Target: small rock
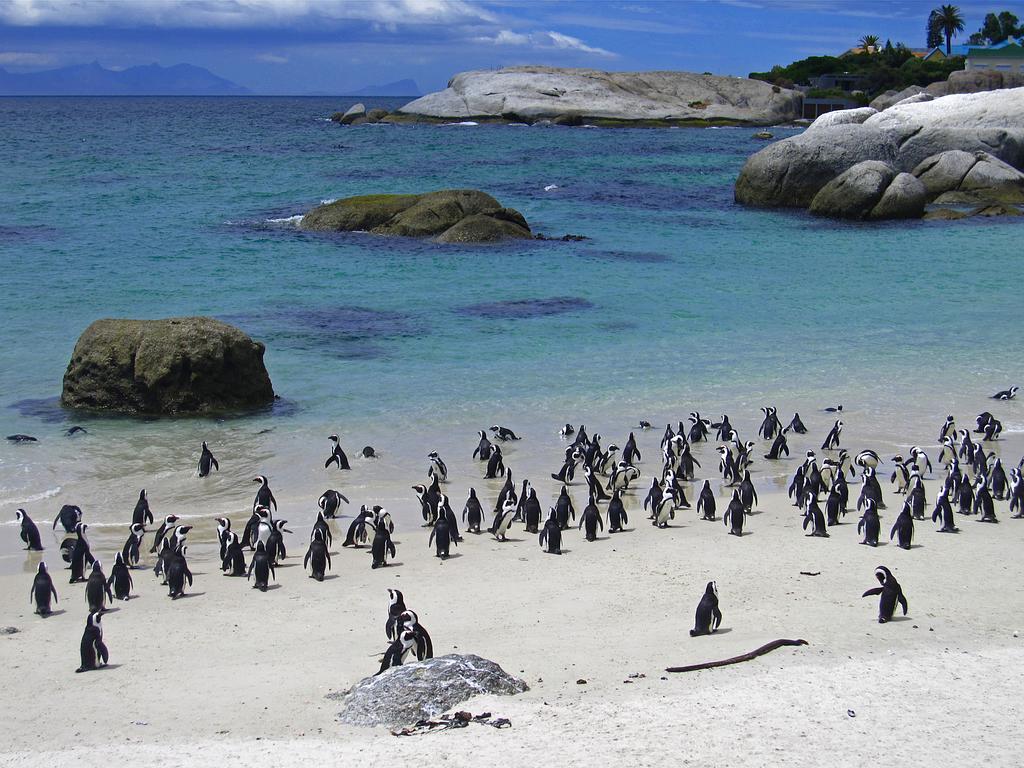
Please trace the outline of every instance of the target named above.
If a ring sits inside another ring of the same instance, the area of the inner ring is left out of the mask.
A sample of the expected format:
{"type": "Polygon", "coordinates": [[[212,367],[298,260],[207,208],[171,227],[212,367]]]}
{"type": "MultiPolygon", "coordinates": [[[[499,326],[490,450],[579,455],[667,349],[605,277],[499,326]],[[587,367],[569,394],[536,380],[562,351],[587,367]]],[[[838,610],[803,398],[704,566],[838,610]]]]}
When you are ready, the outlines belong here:
{"type": "Polygon", "coordinates": [[[578,685],[585,685],[587,684],[587,680],[581,678],[576,681],[577,686],[578,685]]]}
{"type": "Polygon", "coordinates": [[[856,714],[854,710],[848,708],[847,713],[849,717],[854,718],[856,717],[856,714]]]}
{"type": "Polygon", "coordinates": [[[0,628],[0,634],[5,635],[10,635],[19,633],[20,630],[18,628],[11,626],[8,626],[0,628]]]}

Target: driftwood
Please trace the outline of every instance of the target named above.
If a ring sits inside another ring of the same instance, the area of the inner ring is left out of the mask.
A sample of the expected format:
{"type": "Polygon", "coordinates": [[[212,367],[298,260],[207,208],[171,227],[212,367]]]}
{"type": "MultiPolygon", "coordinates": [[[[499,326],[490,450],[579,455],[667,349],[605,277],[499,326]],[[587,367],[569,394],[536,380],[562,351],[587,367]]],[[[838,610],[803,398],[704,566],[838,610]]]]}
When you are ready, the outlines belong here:
{"type": "Polygon", "coordinates": [[[668,667],[665,672],[676,673],[688,672],[730,665],[751,660],[781,647],[788,646],[799,646],[808,645],[807,641],[800,639],[795,640],[785,639],[779,639],[762,646],[753,651],[727,659],[679,667],[668,667]]]}

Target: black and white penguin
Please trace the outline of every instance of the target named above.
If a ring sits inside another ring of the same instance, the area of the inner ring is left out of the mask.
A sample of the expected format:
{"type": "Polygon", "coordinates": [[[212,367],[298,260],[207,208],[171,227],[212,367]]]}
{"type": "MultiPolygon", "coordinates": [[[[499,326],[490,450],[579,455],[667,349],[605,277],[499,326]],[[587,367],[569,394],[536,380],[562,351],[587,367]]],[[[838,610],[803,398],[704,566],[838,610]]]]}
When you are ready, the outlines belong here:
{"type": "Polygon", "coordinates": [[[912,515],[916,521],[925,519],[925,509],[927,505],[924,484],[919,475],[915,473],[912,477],[911,482],[911,486],[907,496],[907,502],[910,507],[912,515]]]}
{"type": "Polygon", "coordinates": [[[435,556],[443,560],[448,558],[450,547],[453,543],[457,546],[457,540],[452,536],[448,520],[446,515],[439,515],[431,531],[428,542],[428,547],[435,546],[435,556]]]}
{"type": "Polygon", "coordinates": [[[808,430],[801,420],[799,413],[794,413],[793,418],[788,426],[788,428],[796,434],[806,434],[808,430]]]}
{"type": "Polygon", "coordinates": [[[132,520],[133,523],[141,523],[143,526],[154,523],[154,517],[150,509],[146,489],[141,489],[137,502],[133,511],[132,520]]]}
{"type": "Polygon", "coordinates": [[[955,444],[952,438],[946,437],[941,441],[942,445],[938,455],[938,461],[939,465],[948,468],[954,464],[957,460],[957,456],[955,444]]]}
{"type": "Polygon", "coordinates": [[[974,514],[980,514],[979,522],[983,522],[998,523],[995,513],[993,499],[984,475],[979,475],[976,481],[974,491],[975,495],[973,508],[974,514]]]}
{"type": "Polygon", "coordinates": [[[380,675],[388,669],[402,665],[406,659],[415,650],[415,634],[410,631],[404,630],[399,633],[397,638],[391,643],[384,653],[380,668],[376,675],[380,675]]]}
{"type": "Polygon", "coordinates": [[[1024,516],[1024,479],[1019,468],[1011,468],[1010,493],[1010,503],[1009,508],[1011,513],[1011,517],[1018,519],[1024,516]]]}
{"type": "Polygon", "coordinates": [[[340,438],[335,433],[328,438],[332,445],[332,450],[331,454],[324,464],[325,469],[329,468],[332,464],[336,464],[339,470],[351,470],[347,456],[340,445],[340,438]]]}
{"type": "Polygon", "coordinates": [[[719,602],[716,582],[711,581],[707,584],[705,592],[698,605],[696,611],[694,629],[690,630],[690,637],[709,635],[717,630],[722,620],[722,614],[719,608],[719,602]]]}
{"type": "Polygon", "coordinates": [[[584,464],[583,468],[583,472],[588,484],[589,495],[599,502],[607,500],[609,497],[597,476],[588,464],[584,464]]]}
{"type": "Polygon", "coordinates": [[[823,450],[834,450],[839,447],[840,437],[844,425],[841,420],[837,420],[823,442],[821,448],[823,450]]]}
{"type": "Polygon", "coordinates": [[[275,528],[273,519],[269,510],[265,507],[257,507],[256,512],[258,521],[253,532],[253,544],[262,542],[273,560],[273,553],[270,549],[270,540],[275,528]]]}
{"type": "Polygon", "coordinates": [[[959,530],[955,523],[954,513],[945,488],[941,488],[938,492],[934,509],[932,515],[932,522],[942,521],[942,526],[937,532],[950,533],[957,533],[959,530]]]}
{"type": "Polygon", "coordinates": [[[874,450],[866,449],[858,453],[853,461],[863,469],[870,468],[876,470],[881,460],[878,454],[874,450]]]}
{"type": "Polygon", "coordinates": [[[164,539],[172,529],[180,518],[172,514],[166,516],[157,530],[154,540],[149,551],[151,553],[156,553],[161,546],[164,539]]]}
{"type": "Polygon", "coordinates": [[[129,600],[131,591],[133,587],[133,580],[127,563],[121,552],[115,554],[115,561],[107,582],[108,591],[112,591],[113,597],[119,600],[125,601],[129,600]]]}
{"type": "Polygon", "coordinates": [[[805,465],[801,464],[795,471],[788,487],[788,497],[793,500],[793,506],[802,507],[803,503],[804,487],[806,481],[805,474],[805,465]]]}
{"type": "Polygon", "coordinates": [[[975,501],[974,489],[966,475],[960,485],[957,501],[960,514],[971,515],[975,513],[974,505],[975,501]]]}
{"type": "Polygon", "coordinates": [[[940,429],[938,441],[941,443],[947,439],[955,439],[957,432],[954,415],[948,415],[940,429]]]}
{"type": "Polygon", "coordinates": [[[709,480],[705,480],[698,497],[696,510],[703,520],[708,521],[712,521],[716,520],[716,499],[709,480]]]}
{"type": "Polygon", "coordinates": [[[643,504],[643,508],[650,511],[649,519],[653,519],[661,502],[663,495],[663,491],[662,486],[657,477],[654,477],[650,488],[647,495],[644,500],[643,504]]]}
{"type": "Polygon", "coordinates": [[[571,423],[565,423],[563,427],[559,431],[559,437],[567,437],[571,436],[575,433],[575,429],[571,423]]]}
{"type": "Polygon", "coordinates": [[[729,534],[742,537],[744,517],[746,513],[746,509],[740,498],[740,494],[738,489],[734,489],[733,494],[723,517],[724,524],[730,527],[729,534]]]}
{"type": "Polygon", "coordinates": [[[260,487],[257,491],[253,504],[253,511],[261,507],[266,508],[268,512],[272,509],[277,511],[277,502],[269,486],[269,481],[267,476],[259,475],[252,479],[252,483],[259,483],[260,487]]]}
{"type": "Polygon", "coordinates": [[[788,457],[790,453],[786,436],[787,428],[779,431],[775,436],[768,453],[764,454],[764,458],[770,460],[777,460],[781,459],[783,454],[788,457]]]}
{"type": "Polygon", "coordinates": [[[841,490],[841,480],[835,479],[831,486],[825,504],[825,510],[827,521],[829,527],[840,524],[840,516],[845,514],[846,511],[841,490]]]}
{"type": "Polygon", "coordinates": [[[318,498],[318,505],[325,518],[333,518],[337,517],[342,501],[347,504],[351,502],[346,497],[338,491],[333,489],[328,489],[318,498]]]}
{"type": "Polygon", "coordinates": [[[539,531],[542,514],[542,508],[535,489],[531,487],[525,499],[522,503],[522,517],[525,524],[525,528],[526,532],[535,534],[539,531]]]}
{"type": "Polygon", "coordinates": [[[63,505],[59,511],[53,523],[53,529],[56,529],[58,522],[63,526],[65,533],[75,533],[77,525],[82,521],[83,514],[81,509],[75,505],[63,505]]]}
{"type": "Polygon", "coordinates": [[[644,420],[640,420],[638,424],[638,428],[645,430],[649,430],[652,426],[650,422],[644,420]]]}
{"type": "Polygon", "coordinates": [[[890,478],[890,482],[894,485],[894,491],[899,494],[906,494],[909,488],[910,480],[910,475],[909,470],[902,456],[898,454],[891,459],[894,463],[894,470],[890,478]]]}
{"type": "Polygon", "coordinates": [[[691,506],[685,495],[685,487],[682,481],[673,471],[667,471],[663,481],[663,493],[671,498],[674,509],[684,508],[688,510],[691,506]]]}
{"type": "Polygon", "coordinates": [[[629,436],[622,451],[621,459],[630,465],[634,465],[638,462],[642,460],[641,454],[638,450],[633,432],[630,432],[629,436]]]}
{"type": "Polygon", "coordinates": [[[392,589],[388,589],[389,601],[388,617],[386,621],[385,630],[386,636],[388,640],[392,641],[396,639],[402,630],[401,616],[407,609],[404,599],[404,595],[400,590],[392,589]]]}
{"type": "Polygon", "coordinates": [[[387,559],[389,555],[392,559],[396,557],[396,549],[389,532],[385,526],[376,526],[373,540],[371,544],[372,562],[371,568],[374,569],[387,566],[387,559]]]}
{"type": "Polygon", "coordinates": [[[120,554],[127,567],[134,567],[138,565],[140,561],[140,551],[145,531],[144,526],[139,523],[132,523],[130,527],[128,536],[121,550],[120,554]]]}
{"type": "Polygon", "coordinates": [[[303,568],[310,568],[310,577],[320,582],[324,581],[326,570],[331,567],[331,559],[323,529],[314,529],[308,549],[303,562],[303,568]]]}
{"type": "Polygon", "coordinates": [[[737,492],[746,513],[750,514],[757,505],[758,501],[757,494],[751,479],[749,470],[744,470],[744,475],[737,492]]]}
{"type": "Polygon", "coordinates": [[[75,672],[79,673],[96,669],[108,663],[109,655],[108,650],[103,640],[103,633],[101,625],[102,613],[94,612],[89,614],[80,646],[80,666],[75,672]]]}
{"type": "Polygon", "coordinates": [[[698,412],[691,412],[689,416],[691,426],[688,432],[688,438],[691,443],[707,442],[711,421],[702,417],[698,412]]]}
{"type": "Polygon", "coordinates": [[[428,477],[432,478],[437,477],[438,482],[444,483],[447,482],[448,469],[445,463],[436,451],[432,451],[428,455],[430,462],[428,469],[428,477]]]}
{"type": "Polygon", "coordinates": [[[866,499],[864,505],[863,513],[859,521],[857,530],[859,534],[863,533],[863,540],[859,543],[875,547],[878,545],[878,541],[880,533],[880,520],[877,509],[876,503],[871,499],[866,499]]]}
{"type": "Polygon", "coordinates": [[[556,519],[561,530],[567,530],[569,526],[570,517],[574,523],[576,519],[576,513],[571,498],[568,493],[566,485],[562,485],[559,495],[556,501],[554,509],[556,514],[556,519]]]}
{"type": "Polygon", "coordinates": [[[1000,459],[997,457],[994,461],[989,474],[989,486],[991,490],[993,498],[997,500],[1006,500],[1009,495],[1009,485],[1008,480],[1000,459]]]}
{"type": "Polygon", "coordinates": [[[875,469],[867,466],[862,473],[862,486],[857,505],[858,510],[862,509],[866,501],[870,500],[874,502],[876,509],[881,510],[887,508],[883,501],[881,487],[877,478],[875,469]]]}
{"type": "Polygon", "coordinates": [[[421,661],[433,658],[433,649],[432,640],[425,627],[421,624],[415,611],[406,608],[399,618],[403,632],[411,632],[414,637],[414,652],[417,660],[421,661]]]}
{"type": "Polygon", "coordinates": [[[811,537],[821,537],[825,538],[829,537],[827,530],[827,526],[825,517],[816,499],[812,496],[807,497],[804,519],[801,527],[806,531],[809,525],[812,526],[811,532],[805,535],[811,537]]]}
{"type": "Polygon", "coordinates": [[[488,460],[484,476],[485,479],[495,479],[505,475],[506,471],[501,450],[498,446],[492,446],[492,450],[488,460]]]}
{"type": "Polygon", "coordinates": [[[467,524],[467,532],[478,534],[481,532],[481,525],[484,519],[484,513],[476,493],[475,489],[471,487],[462,514],[462,521],[467,524]]]}
{"type": "Polygon", "coordinates": [[[263,542],[258,542],[247,572],[247,580],[250,580],[255,572],[255,579],[253,587],[265,592],[267,591],[269,584],[269,580],[272,576],[276,580],[275,567],[270,558],[263,542]]]}
{"type": "Polygon", "coordinates": [[[488,439],[484,430],[478,430],[479,442],[473,453],[473,458],[477,458],[481,461],[488,461],[493,450],[493,446],[488,439]]]}
{"type": "Polygon", "coordinates": [[[112,601],[113,597],[106,579],[101,563],[98,559],[93,562],[91,572],[86,582],[85,595],[90,612],[97,613],[105,611],[107,600],[112,601]]]}
{"type": "Polygon", "coordinates": [[[198,462],[198,475],[201,479],[210,475],[211,469],[219,471],[219,464],[204,440],[201,447],[201,455],[198,462]]]}
{"type": "Polygon", "coordinates": [[[55,603],[58,599],[57,594],[51,578],[47,570],[45,562],[40,561],[37,567],[37,571],[34,577],[30,597],[30,602],[36,605],[35,613],[43,617],[49,616],[52,612],[50,597],[55,603]]]}
{"type": "Polygon", "coordinates": [[[221,565],[221,569],[226,575],[235,577],[247,575],[247,567],[245,561],[244,550],[243,546],[236,533],[232,531],[227,531],[225,539],[225,553],[221,565]]]}
{"type": "Polygon", "coordinates": [[[909,504],[905,502],[901,511],[894,523],[890,532],[890,541],[895,537],[898,537],[897,545],[902,549],[909,550],[913,541],[914,523],[909,504]]]}
{"type": "Polygon", "coordinates": [[[273,521],[272,528],[269,536],[267,540],[267,550],[272,562],[276,565],[287,557],[286,548],[284,541],[284,533],[292,534],[293,532],[285,527],[288,520],[277,519],[273,521]]]}
{"type": "Polygon", "coordinates": [[[491,528],[488,531],[499,541],[506,541],[506,534],[515,516],[516,506],[515,498],[514,494],[506,499],[501,510],[494,515],[491,528]]]}
{"type": "Polygon", "coordinates": [[[725,483],[727,487],[737,484],[740,480],[738,469],[733,452],[726,446],[723,445],[718,447],[717,451],[720,458],[719,468],[725,483]]]}
{"type": "Polygon", "coordinates": [[[362,504],[360,511],[350,524],[347,533],[346,537],[341,546],[346,547],[351,546],[358,549],[361,544],[366,544],[368,539],[367,528],[369,524],[372,528],[372,511],[362,504]]]}
{"type": "Polygon", "coordinates": [[[619,490],[615,490],[609,502],[607,511],[609,523],[608,533],[614,533],[624,531],[624,526],[628,524],[628,517],[621,498],[619,490]]]}
{"type": "Polygon", "coordinates": [[[310,536],[311,541],[318,532],[321,536],[328,547],[333,544],[333,534],[327,519],[324,514],[323,510],[318,510],[316,519],[311,529],[310,536]]]}
{"type": "Polygon", "coordinates": [[[588,503],[581,514],[578,529],[585,529],[585,537],[588,542],[594,542],[597,538],[597,532],[598,528],[604,531],[604,526],[595,496],[591,495],[588,503]]]}
{"type": "Polygon", "coordinates": [[[71,555],[70,566],[71,573],[69,583],[74,583],[86,580],[85,568],[92,565],[95,560],[86,536],[87,524],[79,522],[75,528],[76,538],[71,555]]]}
{"type": "Polygon", "coordinates": [[[549,516],[539,534],[539,543],[541,547],[546,547],[545,551],[550,554],[562,555],[561,547],[562,529],[558,519],[558,513],[554,507],[549,511],[549,516]]]}
{"type": "Polygon", "coordinates": [[[522,439],[514,433],[511,429],[498,425],[494,425],[489,428],[494,434],[496,438],[504,442],[507,441],[514,441],[522,439]]]}
{"type": "Polygon", "coordinates": [[[893,617],[898,603],[906,617],[908,610],[908,603],[899,584],[893,576],[890,570],[884,566],[880,566],[875,569],[875,576],[881,586],[865,591],[862,597],[880,595],[878,623],[883,624],[889,622],[893,617]]]}
{"type": "Polygon", "coordinates": [[[723,414],[721,421],[717,423],[712,423],[711,427],[716,429],[716,439],[719,441],[727,441],[730,435],[734,430],[730,422],[729,415],[723,414]]]}
{"type": "Polygon", "coordinates": [[[933,470],[930,459],[925,451],[918,446],[914,445],[909,449],[907,462],[908,468],[912,470],[916,467],[918,472],[923,476],[931,474],[933,470]]]}
{"type": "Polygon", "coordinates": [[[154,569],[155,575],[162,575],[164,580],[161,585],[167,585],[169,569],[186,544],[187,535],[192,528],[191,526],[177,526],[170,536],[166,537],[163,542],[154,569]]]}
{"type": "Polygon", "coordinates": [[[44,549],[42,545],[39,531],[37,526],[24,509],[19,508],[16,512],[16,520],[20,526],[20,538],[26,545],[26,550],[37,551],[41,551],[44,549]]]}
{"type": "Polygon", "coordinates": [[[770,407],[762,407],[760,410],[764,413],[764,417],[758,431],[759,436],[766,440],[773,440],[782,430],[781,424],[777,416],[777,409],[770,407]]]}
{"type": "Polygon", "coordinates": [[[1013,386],[1008,389],[999,391],[992,395],[992,399],[1007,401],[1015,398],[1016,395],[1019,390],[1019,386],[1013,386]]]}

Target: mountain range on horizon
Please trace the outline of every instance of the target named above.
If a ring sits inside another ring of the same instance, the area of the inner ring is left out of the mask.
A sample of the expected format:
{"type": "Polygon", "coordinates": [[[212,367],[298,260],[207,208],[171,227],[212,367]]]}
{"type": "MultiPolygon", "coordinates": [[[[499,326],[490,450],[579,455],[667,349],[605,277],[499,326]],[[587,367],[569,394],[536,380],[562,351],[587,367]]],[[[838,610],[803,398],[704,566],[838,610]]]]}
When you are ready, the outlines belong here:
{"type": "Polygon", "coordinates": [[[75,65],[49,70],[25,73],[14,73],[0,68],[0,96],[158,96],[249,95],[249,89],[214,74],[204,68],[188,64],[181,64],[165,67],[155,64],[136,66],[120,70],[107,69],[94,61],[88,64],[75,65]]]}
{"type": "Polygon", "coordinates": [[[379,85],[371,85],[342,95],[352,96],[375,97],[402,96],[413,96],[417,97],[422,95],[417,83],[411,79],[404,79],[393,82],[379,85]]]}

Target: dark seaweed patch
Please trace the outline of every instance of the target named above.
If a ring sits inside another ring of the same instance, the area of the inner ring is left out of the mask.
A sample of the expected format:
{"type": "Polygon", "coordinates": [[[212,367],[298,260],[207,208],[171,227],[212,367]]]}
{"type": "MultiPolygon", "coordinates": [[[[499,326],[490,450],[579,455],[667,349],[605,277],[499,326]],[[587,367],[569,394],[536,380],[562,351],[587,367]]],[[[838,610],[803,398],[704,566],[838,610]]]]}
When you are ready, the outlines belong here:
{"type": "Polygon", "coordinates": [[[526,319],[564,314],[594,308],[593,302],[577,297],[552,297],[554,298],[513,300],[479,303],[459,308],[457,312],[464,315],[490,319],[526,319]]]}
{"type": "Polygon", "coordinates": [[[0,243],[19,243],[35,241],[53,238],[57,234],[58,230],[52,227],[40,225],[36,226],[14,226],[0,225],[0,243]]]}

